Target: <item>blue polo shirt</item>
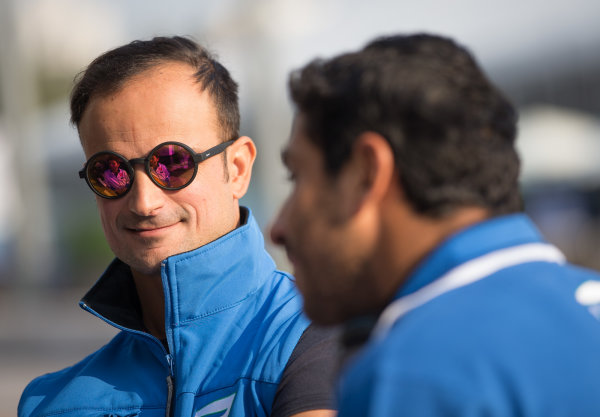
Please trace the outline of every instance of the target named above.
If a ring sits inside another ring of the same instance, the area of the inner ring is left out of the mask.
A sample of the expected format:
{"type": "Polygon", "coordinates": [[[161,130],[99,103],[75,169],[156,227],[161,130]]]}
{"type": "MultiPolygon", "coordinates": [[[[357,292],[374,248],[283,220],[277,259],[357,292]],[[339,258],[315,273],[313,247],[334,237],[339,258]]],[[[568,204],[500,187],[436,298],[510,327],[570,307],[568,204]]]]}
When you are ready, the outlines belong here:
{"type": "Polygon", "coordinates": [[[519,214],[497,218],[474,225],[449,238],[427,256],[398,291],[394,301],[383,314],[368,344],[346,367],[339,385],[339,416],[394,416],[495,417],[506,416],[539,417],[557,416],[598,417],[600,411],[600,276],[595,272],[567,264],[557,250],[546,243],[526,216],[519,214]]]}

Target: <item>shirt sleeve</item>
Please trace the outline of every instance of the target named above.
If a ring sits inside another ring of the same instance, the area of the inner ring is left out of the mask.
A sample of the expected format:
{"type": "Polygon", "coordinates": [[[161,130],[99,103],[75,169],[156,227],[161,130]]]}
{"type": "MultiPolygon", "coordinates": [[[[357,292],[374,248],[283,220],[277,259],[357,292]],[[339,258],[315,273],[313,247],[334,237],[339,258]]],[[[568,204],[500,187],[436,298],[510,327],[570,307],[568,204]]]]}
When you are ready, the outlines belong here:
{"type": "Polygon", "coordinates": [[[305,411],[323,409],[335,409],[334,394],[334,384],[339,370],[338,351],[338,330],[334,328],[324,328],[311,324],[304,332],[291,355],[285,368],[274,399],[271,417],[287,417],[305,411]]]}

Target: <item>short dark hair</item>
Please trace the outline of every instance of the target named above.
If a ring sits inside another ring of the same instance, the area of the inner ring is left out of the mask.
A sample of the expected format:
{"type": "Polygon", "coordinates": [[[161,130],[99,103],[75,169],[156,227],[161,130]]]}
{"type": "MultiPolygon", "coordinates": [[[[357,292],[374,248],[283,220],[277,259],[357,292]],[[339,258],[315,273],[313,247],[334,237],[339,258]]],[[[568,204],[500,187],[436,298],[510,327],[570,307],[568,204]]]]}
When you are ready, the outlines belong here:
{"type": "Polygon", "coordinates": [[[195,77],[202,90],[208,91],[215,105],[224,141],[238,137],[240,120],[238,97],[238,86],[224,66],[220,64],[212,54],[192,40],[184,37],[176,36],[172,37],[156,37],[147,41],[137,40],[106,52],[98,57],[82,72],[76,78],[76,82],[71,94],[71,123],[78,126],[90,100],[95,96],[109,95],[116,92],[131,78],[151,68],[167,62],[178,62],[190,65],[195,71],[195,77]]]}
{"type": "Polygon", "coordinates": [[[489,81],[467,50],[448,38],[426,34],[379,37],[358,52],[344,54],[328,60],[317,59],[291,74],[289,82],[290,93],[297,110],[303,117],[308,136],[323,151],[327,173],[334,177],[349,159],[355,139],[363,132],[371,131],[381,134],[390,143],[405,194],[417,212],[437,218],[462,206],[473,205],[484,207],[497,214],[519,211],[522,205],[518,187],[519,159],[514,147],[517,115],[512,105],[489,81]]]}

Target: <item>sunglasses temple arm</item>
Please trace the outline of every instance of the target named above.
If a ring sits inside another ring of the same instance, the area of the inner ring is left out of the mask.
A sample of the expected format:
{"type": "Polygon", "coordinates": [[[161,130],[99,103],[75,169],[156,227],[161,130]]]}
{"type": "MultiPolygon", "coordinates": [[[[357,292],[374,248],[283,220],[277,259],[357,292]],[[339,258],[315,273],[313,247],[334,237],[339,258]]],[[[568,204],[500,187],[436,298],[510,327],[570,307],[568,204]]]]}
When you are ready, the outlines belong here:
{"type": "Polygon", "coordinates": [[[235,142],[235,140],[228,140],[230,141],[223,142],[206,151],[199,154],[194,155],[194,162],[201,162],[224,151],[226,148],[235,142]]]}

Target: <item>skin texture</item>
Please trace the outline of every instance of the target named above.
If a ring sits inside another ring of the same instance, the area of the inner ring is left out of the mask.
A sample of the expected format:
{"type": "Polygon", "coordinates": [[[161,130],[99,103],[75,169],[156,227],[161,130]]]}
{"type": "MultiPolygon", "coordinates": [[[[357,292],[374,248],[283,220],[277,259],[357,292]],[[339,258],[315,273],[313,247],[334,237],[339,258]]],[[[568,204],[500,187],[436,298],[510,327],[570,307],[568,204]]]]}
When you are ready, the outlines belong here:
{"type": "Polygon", "coordinates": [[[344,172],[336,179],[329,178],[324,172],[322,156],[317,147],[310,142],[304,133],[302,119],[297,118],[294,124],[290,142],[283,155],[284,162],[288,168],[293,185],[291,193],[282,208],[271,230],[272,239],[276,243],[284,245],[293,267],[297,285],[305,298],[304,308],[309,316],[324,324],[341,320],[339,313],[349,306],[340,306],[344,298],[356,293],[360,284],[356,279],[362,275],[361,271],[374,245],[375,228],[370,228],[371,219],[359,217],[354,220],[353,216],[357,214],[353,199],[354,178],[344,172]],[[348,244],[348,239],[352,239],[352,244],[348,244]],[[353,238],[360,235],[359,240],[353,238]]]}
{"type": "Polygon", "coordinates": [[[447,236],[468,225],[485,219],[489,214],[486,210],[476,207],[465,207],[441,219],[428,218],[414,211],[404,195],[399,180],[401,173],[394,164],[393,152],[387,141],[378,133],[364,132],[356,139],[351,156],[338,175],[332,177],[325,171],[322,152],[305,133],[303,114],[296,116],[289,143],[283,154],[283,160],[289,171],[293,187],[271,229],[271,238],[277,244],[283,245],[293,266],[297,285],[304,297],[304,308],[308,316],[316,322],[323,325],[337,324],[359,316],[379,313],[389,302],[415,265],[447,236]]]}
{"type": "MultiPolygon", "coordinates": [[[[164,336],[163,290],[160,280],[160,262],[169,256],[195,249],[216,239],[234,229],[239,223],[239,199],[246,193],[256,152],[252,140],[241,136],[226,152],[228,173],[221,154],[199,164],[197,176],[188,187],[177,191],[165,191],[156,186],[145,173],[142,164],[135,166],[135,179],[132,189],[123,197],[114,201],[96,197],[102,224],[108,243],[115,255],[131,267],[142,305],[145,323],[152,334],[164,336]]],[[[183,142],[199,153],[222,141],[213,102],[207,92],[202,92],[193,79],[193,69],[183,64],[166,63],[145,72],[127,82],[122,89],[111,95],[93,97],[81,120],[79,131],[86,157],[103,150],[118,152],[129,159],[145,157],[151,149],[162,142],[174,140],[183,142]]]]}

